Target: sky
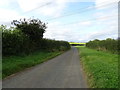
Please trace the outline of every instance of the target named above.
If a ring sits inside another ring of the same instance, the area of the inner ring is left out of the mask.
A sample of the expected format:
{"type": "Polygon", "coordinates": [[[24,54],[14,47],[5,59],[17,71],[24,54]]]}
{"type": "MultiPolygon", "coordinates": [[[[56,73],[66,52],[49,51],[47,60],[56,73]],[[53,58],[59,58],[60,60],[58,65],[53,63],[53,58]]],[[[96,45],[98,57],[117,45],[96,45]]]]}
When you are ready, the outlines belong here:
{"type": "Polygon", "coordinates": [[[33,18],[37,18],[41,20],[43,22],[48,23],[47,26],[46,32],[44,34],[44,38],[46,38],[58,40],[63,40],[71,42],[87,42],[91,40],[98,39],[102,40],[108,38],[110,38],[117,39],[118,35],[118,0],[0,0],[0,26],[1,24],[5,25],[10,26],[11,21],[16,20],[18,20],[22,18],[28,18],[26,19],[33,18]]]}

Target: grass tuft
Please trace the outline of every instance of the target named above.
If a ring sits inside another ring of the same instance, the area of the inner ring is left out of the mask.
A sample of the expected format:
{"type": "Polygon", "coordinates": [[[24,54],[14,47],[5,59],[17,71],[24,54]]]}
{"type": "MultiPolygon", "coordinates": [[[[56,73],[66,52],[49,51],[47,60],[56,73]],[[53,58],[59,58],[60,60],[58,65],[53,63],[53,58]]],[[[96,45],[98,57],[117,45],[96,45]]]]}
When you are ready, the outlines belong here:
{"type": "Polygon", "coordinates": [[[93,88],[118,88],[118,55],[116,54],[107,53],[102,51],[99,51],[91,49],[84,47],[78,47],[79,52],[80,54],[80,58],[82,59],[80,59],[86,74],[87,75],[87,79],[90,87],[93,88]]]}
{"type": "Polygon", "coordinates": [[[25,69],[26,68],[30,68],[28,67],[34,66],[50,59],[56,56],[61,54],[62,52],[57,51],[59,52],[52,52],[42,51],[40,52],[36,52],[29,55],[19,56],[15,56],[3,57],[2,64],[2,78],[4,78],[10,75],[18,72],[25,69]]]}

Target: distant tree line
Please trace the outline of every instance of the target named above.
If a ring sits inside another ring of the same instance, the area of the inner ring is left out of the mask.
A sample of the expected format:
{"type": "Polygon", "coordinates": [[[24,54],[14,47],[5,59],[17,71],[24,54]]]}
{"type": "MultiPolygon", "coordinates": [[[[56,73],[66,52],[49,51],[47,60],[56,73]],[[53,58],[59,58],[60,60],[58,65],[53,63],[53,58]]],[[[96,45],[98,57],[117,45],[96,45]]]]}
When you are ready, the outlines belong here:
{"type": "Polygon", "coordinates": [[[59,41],[47,39],[43,38],[43,34],[45,33],[45,29],[47,28],[45,23],[42,22],[38,19],[20,19],[19,21],[15,20],[13,20],[12,24],[16,26],[14,27],[6,28],[6,26],[1,25],[0,27],[0,31],[2,31],[2,52],[3,56],[10,55],[17,55],[22,53],[27,54],[40,50],[53,51],[51,52],[58,51],[64,51],[70,49],[70,46],[68,42],[66,41],[59,41]]]}
{"type": "Polygon", "coordinates": [[[86,44],[87,47],[99,50],[112,52],[113,53],[118,53],[120,50],[120,39],[115,39],[117,40],[109,38],[108,38],[105,40],[100,40],[96,39],[92,41],[90,41],[87,43],[86,44]]]}

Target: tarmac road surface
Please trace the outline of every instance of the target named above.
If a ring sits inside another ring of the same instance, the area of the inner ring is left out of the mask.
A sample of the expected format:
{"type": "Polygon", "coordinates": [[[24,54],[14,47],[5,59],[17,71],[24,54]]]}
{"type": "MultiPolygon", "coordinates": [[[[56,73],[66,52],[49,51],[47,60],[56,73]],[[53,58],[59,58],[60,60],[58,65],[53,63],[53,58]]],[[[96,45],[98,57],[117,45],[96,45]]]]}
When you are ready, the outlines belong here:
{"type": "Polygon", "coordinates": [[[80,61],[78,52],[77,48],[73,47],[72,48],[72,49],[50,60],[38,65],[31,68],[18,73],[10,77],[3,80],[2,84],[3,88],[87,88],[86,80],[85,79],[80,65],[80,61]]]}

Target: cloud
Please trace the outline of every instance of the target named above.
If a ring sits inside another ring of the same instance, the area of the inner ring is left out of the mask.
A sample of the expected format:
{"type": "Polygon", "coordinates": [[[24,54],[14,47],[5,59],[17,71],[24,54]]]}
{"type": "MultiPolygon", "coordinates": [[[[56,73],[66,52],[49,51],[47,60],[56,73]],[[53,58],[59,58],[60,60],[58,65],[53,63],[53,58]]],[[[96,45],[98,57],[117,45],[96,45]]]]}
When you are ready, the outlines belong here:
{"type": "Polygon", "coordinates": [[[93,23],[90,21],[84,21],[86,22],[82,22],[78,23],[78,25],[83,26],[89,26],[93,23]]]}
{"type": "Polygon", "coordinates": [[[77,31],[76,30],[72,30],[74,29],[69,26],[62,27],[58,27],[59,24],[60,26],[61,22],[53,22],[50,24],[48,24],[48,28],[46,29],[46,33],[44,34],[44,38],[48,38],[52,39],[61,40],[73,41],[78,39],[78,35],[79,36],[77,31]]]}
{"type": "MultiPolygon", "coordinates": [[[[112,17],[114,18],[110,18],[95,20],[95,22],[90,21],[80,22],[77,24],[73,24],[67,25],[60,27],[59,25],[63,24],[63,22],[58,20],[59,21],[55,20],[55,21],[48,24],[48,28],[46,29],[46,33],[44,34],[44,38],[48,38],[52,39],[61,40],[73,41],[80,42],[84,42],[89,40],[98,38],[101,39],[109,37],[117,37],[117,17],[112,17]]],[[[10,22],[14,19],[19,19],[25,17],[25,18],[30,16],[29,15],[33,15],[33,14],[39,17],[40,16],[47,17],[56,17],[62,15],[63,10],[66,8],[68,3],[71,2],[83,2],[83,0],[46,0],[2,0],[4,1],[0,1],[1,8],[0,9],[1,14],[0,15],[0,24],[5,24],[9,25],[10,22]],[[7,8],[9,6],[14,5],[13,2],[17,2],[19,6],[16,8],[18,8],[24,13],[30,12],[29,13],[28,16],[27,16],[23,14],[19,12],[21,11],[17,11],[7,8]],[[49,2],[51,2],[52,3],[48,5],[44,5],[49,2]],[[4,5],[8,6],[6,8],[2,8],[6,6],[4,5]]],[[[103,1],[101,0],[96,0],[95,3],[97,9],[94,13],[93,11],[93,17],[96,18],[104,17],[112,15],[117,14],[117,9],[115,10],[108,8],[100,7],[98,9],[98,6],[100,6],[103,1]],[[104,9],[108,9],[106,11],[102,10],[104,9]],[[102,8],[101,12],[100,9],[100,8],[102,8]]],[[[107,2],[102,4],[106,4],[112,2],[112,0],[104,0],[107,2]]],[[[88,16],[86,14],[83,19],[89,17],[89,13],[88,16]]],[[[84,2],[90,1],[94,1],[92,0],[85,0],[84,2]]]]}
{"type": "Polygon", "coordinates": [[[0,0],[0,7],[8,6],[11,2],[15,1],[13,0],[0,0]]]}
{"type": "Polygon", "coordinates": [[[87,36],[82,40],[87,41],[97,39],[102,39],[111,38],[115,38],[115,40],[118,36],[118,29],[117,28],[119,27],[113,26],[109,28],[108,28],[98,31],[86,34],[85,36],[87,36]]]}
{"type": "Polygon", "coordinates": [[[10,25],[10,23],[12,20],[19,19],[22,17],[25,17],[20,15],[15,11],[6,9],[0,9],[0,12],[2,12],[0,15],[0,24],[9,25],[10,25]]]}
{"type": "Polygon", "coordinates": [[[105,39],[110,37],[112,38],[116,38],[118,34],[118,24],[117,17],[112,17],[114,18],[110,18],[98,20],[94,21],[96,22],[89,21],[81,22],[77,24],[73,25],[75,24],[68,25],[61,27],[58,26],[62,24],[61,22],[54,22],[50,24],[49,24],[46,34],[45,32],[45,37],[49,38],[50,37],[51,39],[64,40],[72,41],[81,42],[86,42],[90,40],[97,39],[95,38],[101,39],[105,39]],[[86,27],[89,26],[91,27],[86,27]],[[93,31],[92,29],[93,27],[93,31]]]}
{"type": "Polygon", "coordinates": [[[7,26],[10,26],[11,25],[11,22],[13,20],[19,19],[24,17],[25,18],[26,16],[25,15],[21,15],[19,11],[16,10],[20,7],[18,5],[17,8],[15,8],[17,6],[13,4],[17,4],[17,1],[16,0],[0,0],[0,11],[1,13],[0,13],[0,24],[7,25],[7,26]],[[14,9],[12,9],[14,7],[14,9]],[[11,7],[12,7],[12,8],[11,7]]]}
{"type": "Polygon", "coordinates": [[[104,2],[101,0],[97,0],[95,1],[96,13],[95,13],[92,15],[98,18],[101,17],[112,16],[112,14],[114,18],[115,16],[113,15],[118,15],[118,0],[104,0],[104,2]]]}
{"type": "Polygon", "coordinates": [[[120,0],[103,0],[105,1],[101,0],[95,0],[95,5],[97,6],[94,6],[98,9],[106,9],[116,5],[119,1],[120,0]]]}
{"type": "Polygon", "coordinates": [[[33,12],[47,16],[53,16],[51,17],[59,16],[65,7],[66,1],[62,0],[29,0],[31,1],[27,0],[18,0],[18,2],[20,6],[23,11],[23,12],[27,12],[33,10],[33,12]]]}
{"type": "Polygon", "coordinates": [[[0,9],[0,12],[2,12],[0,15],[0,20],[3,21],[8,21],[12,20],[17,17],[19,16],[18,13],[12,10],[2,9],[0,9]]]}
{"type": "MultiPolygon", "coordinates": [[[[103,19],[95,20],[97,21],[93,24],[94,26],[92,27],[96,26],[96,29],[95,27],[94,31],[89,32],[84,35],[87,37],[83,38],[83,41],[87,41],[97,39],[101,39],[112,38],[116,39],[118,36],[118,19],[117,15],[112,17],[108,17],[111,15],[114,15],[112,12],[112,11],[113,10],[111,10],[111,14],[107,12],[108,13],[104,12],[104,14],[102,13],[98,13],[98,16],[97,15],[96,13],[96,17],[100,17],[103,16],[104,17],[105,16],[109,16],[103,19]],[[106,15],[109,14],[110,14],[110,15],[106,15]]],[[[117,13],[117,12],[118,11],[113,11],[114,12],[116,12],[115,15],[117,13]]]]}
{"type": "Polygon", "coordinates": [[[18,0],[19,5],[21,9],[25,12],[26,12],[35,8],[39,6],[43,3],[41,0],[18,0]],[[42,3],[41,4],[41,2],[42,2],[42,3]]]}

